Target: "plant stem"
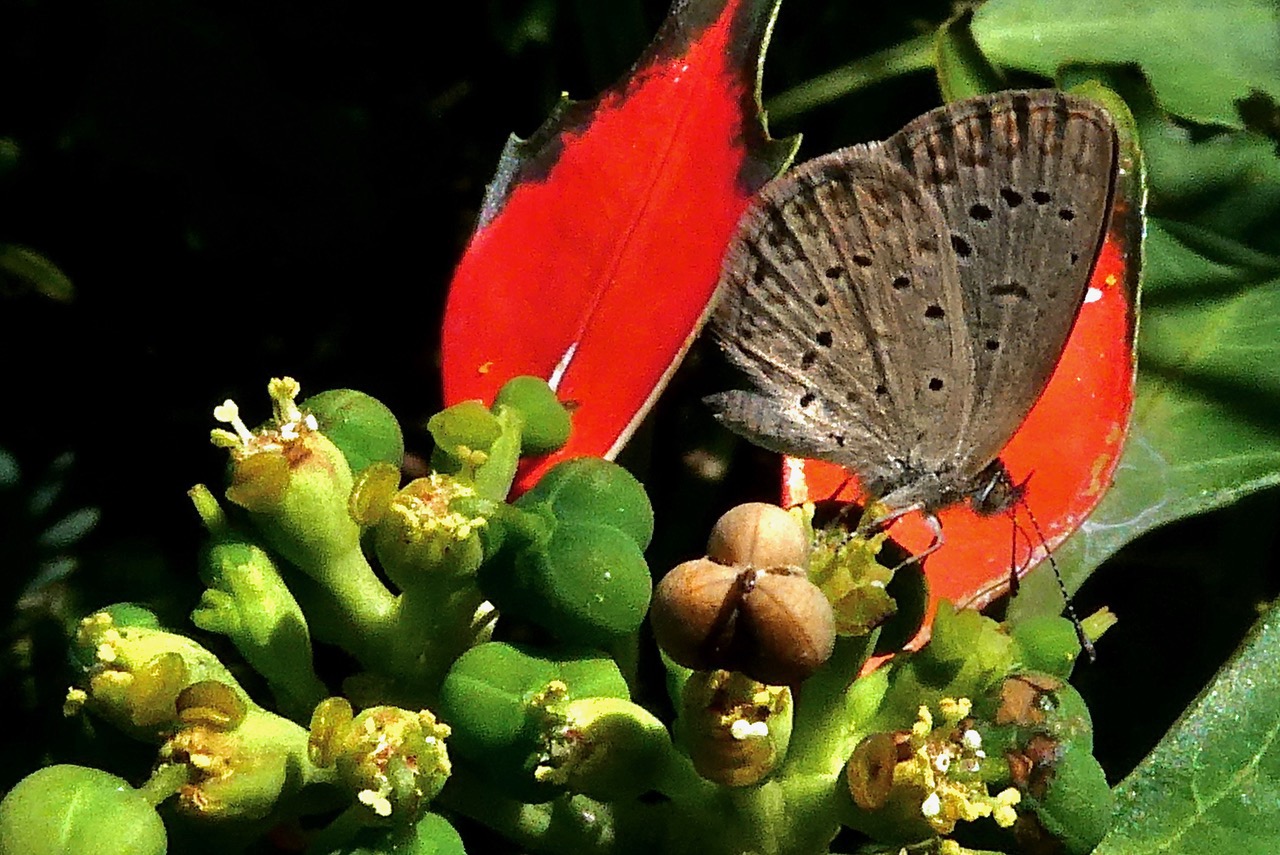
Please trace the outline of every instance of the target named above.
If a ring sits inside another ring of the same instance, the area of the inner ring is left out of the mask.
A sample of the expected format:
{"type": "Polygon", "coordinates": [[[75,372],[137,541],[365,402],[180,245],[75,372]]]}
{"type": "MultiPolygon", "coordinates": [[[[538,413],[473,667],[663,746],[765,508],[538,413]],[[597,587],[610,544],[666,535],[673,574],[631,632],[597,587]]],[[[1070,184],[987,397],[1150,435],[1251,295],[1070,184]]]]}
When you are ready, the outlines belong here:
{"type": "Polygon", "coordinates": [[[814,78],[771,99],[765,107],[770,119],[786,119],[835,100],[843,96],[892,77],[931,68],[935,59],[934,33],[930,32],[858,60],[832,71],[814,78]]]}

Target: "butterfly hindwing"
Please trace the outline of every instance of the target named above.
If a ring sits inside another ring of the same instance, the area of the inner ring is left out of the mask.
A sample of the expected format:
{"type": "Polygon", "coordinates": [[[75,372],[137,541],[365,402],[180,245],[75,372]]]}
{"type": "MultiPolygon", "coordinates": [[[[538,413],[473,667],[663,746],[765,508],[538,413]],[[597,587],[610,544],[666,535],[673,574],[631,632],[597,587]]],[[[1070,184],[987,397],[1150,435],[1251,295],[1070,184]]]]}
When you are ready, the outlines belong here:
{"type": "Polygon", "coordinates": [[[954,104],[926,113],[885,142],[886,153],[908,170],[942,211],[958,268],[977,391],[966,427],[955,435],[958,470],[974,475],[996,457],[1032,407],[1056,365],[1086,292],[1093,264],[1105,233],[1117,153],[1114,126],[1106,111],[1092,102],[1053,90],[999,93],[954,104]]]}

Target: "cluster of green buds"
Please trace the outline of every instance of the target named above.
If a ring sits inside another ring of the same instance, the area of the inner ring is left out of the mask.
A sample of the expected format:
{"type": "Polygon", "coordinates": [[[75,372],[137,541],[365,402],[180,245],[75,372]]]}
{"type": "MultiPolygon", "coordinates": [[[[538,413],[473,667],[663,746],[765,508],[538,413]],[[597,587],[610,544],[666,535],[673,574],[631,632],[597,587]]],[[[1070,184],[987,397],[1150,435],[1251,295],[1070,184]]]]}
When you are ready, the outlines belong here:
{"type": "MultiPolygon", "coordinates": [[[[662,847],[683,833],[679,817],[720,816],[698,832],[725,852],[784,839],[791,809],[806,817],[804,849],[825,845],[843,825],[886,845],[952,848],[972,826],[1047,841],[1071,853],[1089,851],[1110,823],[1110,795],[1092,750],[1088,712],[1066,680],[1079,653],[1071,622],[1048,617],[1005,628],[975,613],[940,609],[930,644],[873,672],[865,667],[878,642],[911,635],[924,610],[920,573],[895,575],[887,535],[835,524],[815,529],[813,509],[750,503],[728,510],[709,533],[705,556],[675,566],[654,591],[644,553],[654,533],[653,511],[641,483],[616,464],[588,457],[561,461],[515,501],[507,501],[524,455],[548,452],[566,440],[570,414],[543,381],[520,377],[504,386],[491,406],[469,400],[431,417],[431,472],[401,485],[404,444],[399,424],[382,403],[347,389],[300,400],[295,380],[271,380],[272,419],[252,430],[231,400],[217,407],[213,442],[230,453],[225,501],[201,484],[189,494],[210,537],[199,571],[206,588],[191,620],[233,643],[274,705],[260,705],[211,651],[125,604],[93,614],[80,624],[75,647],[80,674],[66,701],[68,714],[85,710],[158,748],[152,778],[136,790],[99,770],[57,766],[27,778],[0,805],[0,843],[16,851],[85,851],[103,820],[48,807],[69,793],[120,812],[143,855],[163,851],[166,830],[154,808],[162,802],[194,821],[298,825],[303,814],[327,810],[331,820],[309,843],[315,851],[461,851],[461,840],[438,805],[483,817],[500,804],[511,833],[536,845],[540,835],[624,815],[662,847]],[[645,616],[664,655],[672,723],[633,700],[645,616]],[[314,663],[317,641],[349,655],[339,697],[314,663]],[[58,842],[41,850],[29,828],[58,842]]],[[[1084,630],[1096,638],[1107,619],[1091,617],[1084,630]]]]}
{"type": "MultiPolygon", "coordinates": [[[[1064,680],[1080,651],[1073,624],[1064,618],[1041,618],[1007,630],[975,612],[956,612],[944,604],[935,620],[933,641],[918,653],[894,662],[887,670],[876,710],[869,717],[844,772],[854,808],[845,821],[876,838],[892,842],[952,834],[959,825],[989,818],[998,827],[1012,830],[1019,840],[1045,839],[1069,853],[1089,853],[1110,827],[1115,804],[1102,770],[1092,756],[1092,725],[1082,699],[1064,680]]],[[[1099,634],[1111,620],[1105,613],[1086,621],[1085,630],[1099,634]]]]}
{"type": "Polygon", "coordinates": [[[80,686],[69,691],[66,712],[73,714],[84,708],[140,739],[158,744],[157,764],[150,790],[154,793],[168,781],[180,812],[205,818],[249,820],[267,816],[281,799],[307,784],[325,780],[325,774],[305,763],[306,732],[299,725],[256,704],[215,655],[188,637],[162,629],[146,611],[125,605],[93,614],[82,620],[75,648],[83,669],[80,686]]]}

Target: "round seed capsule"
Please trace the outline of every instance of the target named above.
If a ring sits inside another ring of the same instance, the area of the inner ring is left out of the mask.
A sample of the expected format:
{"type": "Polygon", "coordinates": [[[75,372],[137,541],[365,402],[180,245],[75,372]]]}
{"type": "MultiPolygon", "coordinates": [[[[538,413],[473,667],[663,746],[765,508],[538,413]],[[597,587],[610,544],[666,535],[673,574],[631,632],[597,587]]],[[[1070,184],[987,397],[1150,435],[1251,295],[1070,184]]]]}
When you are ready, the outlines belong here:
{"type": "Polygon", "coordinates": [[[769,685],[794,685],[804,680],[828,659],[834,646],[835,624],[830,603],[799,567],[756,568],[724,566],[706,558],[683,563],[666,575],[657,588],[651,618],[658,643],[676,662],[699,671],[717,668],[739,672],[769,685]]]}
{"type": "Polygon", "coordinates": [[[722,564],[766,568],[792,565],[803,566],[808,559],[809,543],[802,525],[793,515],[776,505],[753,502],[736,506],[725,513],[714,525],[709,538],[707,550],[708,557],[722,564]]]}

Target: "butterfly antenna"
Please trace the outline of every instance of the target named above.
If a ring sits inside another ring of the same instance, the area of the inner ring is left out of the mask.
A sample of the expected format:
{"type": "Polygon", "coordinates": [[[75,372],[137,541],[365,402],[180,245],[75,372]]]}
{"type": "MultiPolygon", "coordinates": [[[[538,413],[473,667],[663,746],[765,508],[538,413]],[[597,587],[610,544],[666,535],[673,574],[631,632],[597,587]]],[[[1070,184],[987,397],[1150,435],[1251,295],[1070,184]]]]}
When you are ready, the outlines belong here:
{"type": "Polygon", "coordinates": [[[1028,504],[1023,499],[1021,503],[1027,514],[1032,526],[1045,548],[1045,556],[1052,569],[1065,605],[1065,612],[1073,624],[1082,650],[1087,656],[1091,663],[1096,662],[1097,654],[1092,642],[1086,634],[1072,602],[1059,568],[1047,543],[1047,539],[1044,534],[1028,504]]]}
{"type": "Polygon", "coordinates": [[[1019,533],[1027,540],[1030,555],[1031,546],[1029,538],[1016,519],[1016,507],[1009,510],[1009,517],[1011,524],[1011,532],[1009,566],[1010,594],[1014,595],[1018,594],[1020,583],[1020,567],[1017,557],[1017,545],[1019,533]]]}

